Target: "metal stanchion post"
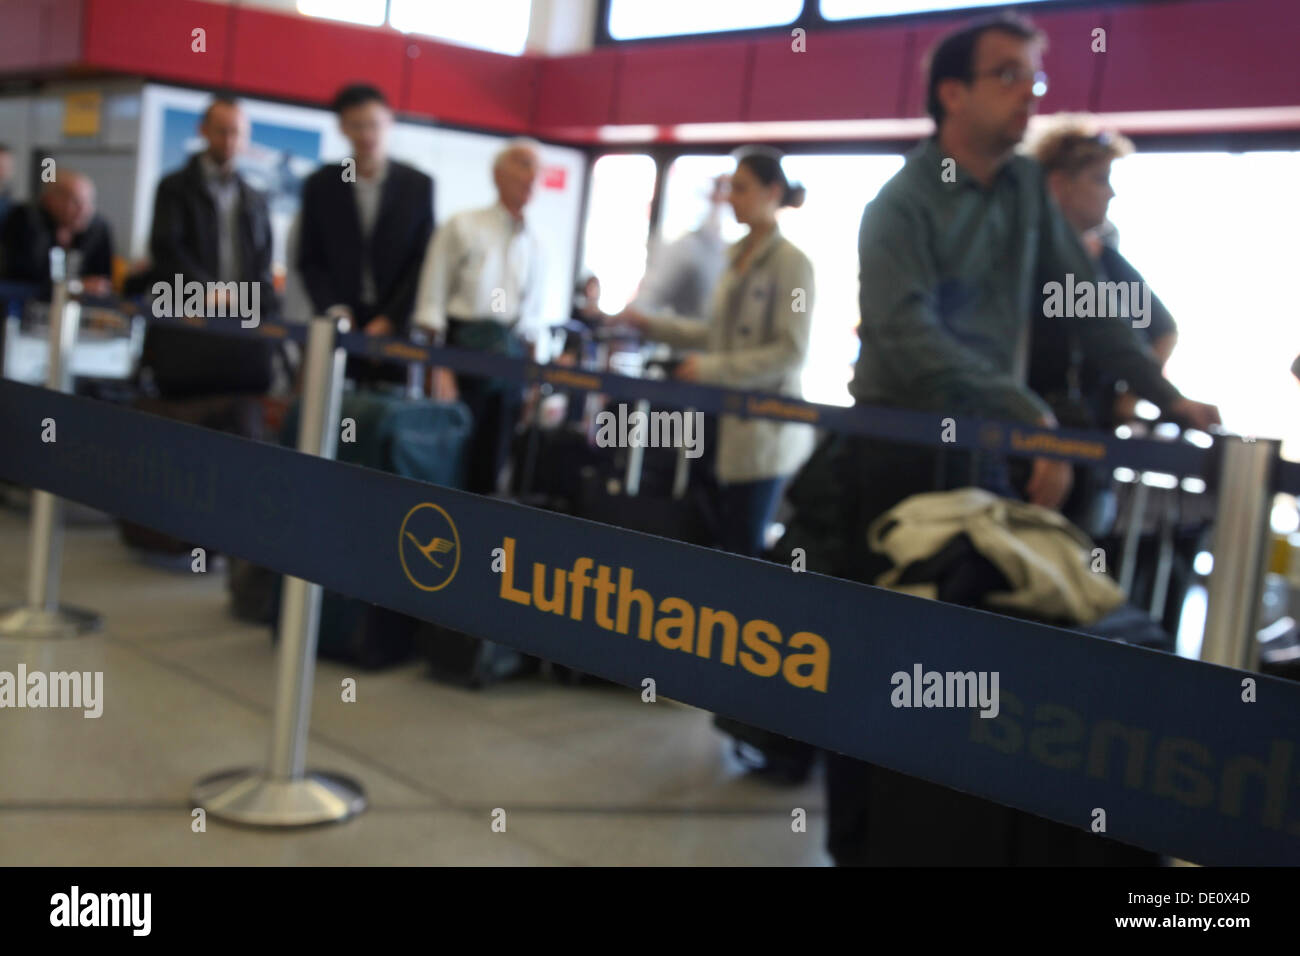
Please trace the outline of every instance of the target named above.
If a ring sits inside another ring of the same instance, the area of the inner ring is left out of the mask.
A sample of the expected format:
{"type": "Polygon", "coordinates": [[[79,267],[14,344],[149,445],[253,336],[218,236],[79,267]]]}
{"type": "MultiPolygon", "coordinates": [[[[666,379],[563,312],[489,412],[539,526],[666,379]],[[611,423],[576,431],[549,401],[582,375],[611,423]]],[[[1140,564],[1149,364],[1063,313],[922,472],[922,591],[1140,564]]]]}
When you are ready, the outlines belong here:
{"type": "Polygon", "coordinates": [[[145,337],[147,330],[147,323],[144,317],[138,314],[133,316],[130,321],[128,347],[132,370],[138,369],[140,361],[143,355],[143,349],[145,337]]]}
{"type": "MultiPolygon", "coordinates": [[[[680,500],[685,497],[689,483],[690,461],[686,454],[685,443],[677,449],[677,459],[675,465],[671,496],[673,500],[680,500]]],[[[683,429],[688,416],[695,415],[695,410],[688,408],[683,411],[683,429]]],[[[700,437],[701,445],[705,439],[702,433],[700,437]]]]}
{"type": "Polygon", "coordinates": [[[1148,614],[1156,621],[1164,619],[1175,554],[1175,538],[1180,511],[1179,502],[1180,488],[1176,487],[1167,495],[1163,496],[1163,509],[1161,518],[1159,551],[1148,614]]]}
{"type": "MultiPolygon", "coordinates": [[[[217,818],[245,824],[282,827],[313,825],[344,820],[366,809],[366,798],[360,784],[338,774],[304,770],[314,675],[321,597],[321,586],[285,575],[279,623],[279,656],[270,750],[266,770],[242,769],[223,772],[201,780],[192,791],[192,802],[217,818]]],[[[298,451],[332,459],[336,451],[346,353],[334,343],[338,319],[332,316],[313,320],[307,340],[298,445],[298,451]]]]}
{"type": "Polygon", "coordinates": [[[1146,505],[1149,492],[1148,486],[1144,480],[1146,472],[1138,472],[1128,516],[1128,526],[1125,534],[1121,562],[1120,589],[1131,599],[1139,552],[1140,540],[1145,520],[1146,505]]]}
{"type": "MultiPolygon", "coordinates": [[[[640,445],[634,445],[628,449],[628,456],[625,476],[624,491],[627,496],[638,496],[643,467],[644,447],[640,445]]],[[[635,411],[644,416],[648,416],[651,403],[647,400],[637,400],[635,411]]]]}
{"type": "Polygon", "coordinates": [[[1200,660],[1239,668],[1258,669],[1258,644],[1255,633],[1269,538],[1273,469],[1278,457],[1278,442],[1264,439],[1249,442],[1229,437],[1220,438],[1222,453],[1217,507],[1214,526],[1213,565],[1208,588],[1206,621],[1200,660]]]}
{"type": "MultiPolygon", "coordinates": [[[[63,536],[61,500],[47,491],[33,490],[31,500],[27,597],[26,604],[0,612],[0,636],[28,638],[68,637],[99,628],[103,620],[94,612],[58,604],[63,536]]],[[[71,358],[76,339],[80,308],[69,287],[76,281],[77,255],[73,254],[67,262],[64,249],[56,247],[50,253],[53,292],[49,313],[49,349],[46,388],[66,393],[72,390],[71,358]]],[[[39,422],[33,422],[32,441],[38,440],[39,422]]]]}

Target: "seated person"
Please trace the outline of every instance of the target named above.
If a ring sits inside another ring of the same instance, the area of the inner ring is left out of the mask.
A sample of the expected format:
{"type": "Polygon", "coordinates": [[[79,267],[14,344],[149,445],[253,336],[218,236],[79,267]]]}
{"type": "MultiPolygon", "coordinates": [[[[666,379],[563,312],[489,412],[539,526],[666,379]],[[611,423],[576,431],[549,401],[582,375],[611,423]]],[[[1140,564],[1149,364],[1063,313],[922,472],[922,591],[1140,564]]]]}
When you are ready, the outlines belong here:
{"type": "Polygon", "coordinates": [[[41,295],[48,297],[51,291],[50,252],[55,246],[81,255],[79,276],[88,295],[107,296],[112,292],[113,239],[108,223],[96,213],[96,192],[93,182],[83,174],[63,167],[57,171],[56,179],[44,186],[38,199],[14,207],[5,219],[0,237],[0,259],[4,264],[4,278],[15,281],[34,283],[41,287],[41,295]]]}

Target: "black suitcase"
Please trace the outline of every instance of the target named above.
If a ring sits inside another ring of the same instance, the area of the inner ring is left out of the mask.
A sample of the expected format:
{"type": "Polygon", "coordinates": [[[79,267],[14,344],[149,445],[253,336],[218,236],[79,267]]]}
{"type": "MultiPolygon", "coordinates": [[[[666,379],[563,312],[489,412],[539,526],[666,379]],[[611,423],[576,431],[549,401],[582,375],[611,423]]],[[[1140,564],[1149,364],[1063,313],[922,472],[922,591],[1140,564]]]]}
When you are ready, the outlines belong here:
{"type": "Polygon", "coordinates": [[[428,663],[430,676],[437,681],[470,689],[480,689],[504,680],[537,672],[540,665],[538,659],[509,647],[473,637],[429,622],[421,622],[414,633],[414,644],[418,653],[428,663]]]}
{"type": "MultiPolygon", "coordinates": [[[[271,387],[278,344],[270,340],[244,336],[213,334],[195,329],[155,323],[147,326],[140,365],[151,373],[153,383],[160,395],[173,400],[199,396],[266,393],[271,387]]],[[[217,321],[237,322],[236,317],[217,321]]]]}
{"type": "Polygon", "coordinates": [[[781,784],[798,785],[808,780],[813,771],[819,751],[813,745],[715,714],[712,721],[716,728],[732,738],[733,754],[752,774],[761,779],[781,784]]]}
{"type": "Polygon", "coordinates": [[[597,467],[603,458],[608,457],[607,450],[595,447],[588,440],[586,432],[566,423],[549,429],[534,424],[518,432],[512,442],[509,492],[518,499],[531,505],[567,513],[573,510],[581,493],[581,475],[584,468],[597,467]]]}
{"type": "Polygon", "coordinates": [[[716,526],[703,483],[695,480],[689,483],[682,497],[673,499],[671,493],[676,457],[675,449],[654,449],[646,448],[638,493],[634,496],[626,494],[626,450],[619,449],[598,465],[584,467],[579,476],[579,490],[574,512],[579,517],[623,528],[709,547],[716,539],[716,526]]]}
{"type": "Polygon", "coordinates": [[[252,623],[274,625],[278,611],[280,574],[245,559],[231,556],[227,568],[227,588],[230,594],[232,612],[236,618],[252,623]]]}

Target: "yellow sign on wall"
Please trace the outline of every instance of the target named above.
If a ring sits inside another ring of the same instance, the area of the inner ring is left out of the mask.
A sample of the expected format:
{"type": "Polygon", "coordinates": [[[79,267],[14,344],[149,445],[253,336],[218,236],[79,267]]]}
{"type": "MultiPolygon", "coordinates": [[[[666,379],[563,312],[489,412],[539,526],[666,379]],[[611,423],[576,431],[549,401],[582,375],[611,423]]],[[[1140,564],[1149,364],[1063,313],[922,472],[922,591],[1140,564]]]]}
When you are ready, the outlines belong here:
{"type": "Polygon", "coordinates": [[[94,136],[100,132],[100,114],[102,102],[102,95],[98,90],[65,94],[64,101],[63,135],[68,136],[94,136]]]}

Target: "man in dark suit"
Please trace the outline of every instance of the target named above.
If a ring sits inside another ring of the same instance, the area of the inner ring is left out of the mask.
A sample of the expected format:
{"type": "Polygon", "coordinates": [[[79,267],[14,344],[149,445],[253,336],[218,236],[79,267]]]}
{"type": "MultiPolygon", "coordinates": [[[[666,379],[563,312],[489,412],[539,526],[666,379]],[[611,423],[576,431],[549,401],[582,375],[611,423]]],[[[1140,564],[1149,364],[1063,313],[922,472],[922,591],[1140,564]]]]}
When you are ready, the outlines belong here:
{"type": "MultiPolygon", "coordinates": [[[[278,312],[272,274],[272,235],[267,201],[235,171],[236,162],[249,140],[249,119],[235,100],[218,96],[206,109],[199,127],[207,148],[191,156],[183,167],[164,177],[157,188],[150,242],[153,280],[168,284],[198,282],[210,291],[207,312],[225,316],[233,312],[215,299],[229,296],[228,288],[215,288],[207,283],[241,283],[237,295],[246,302],[255,283],[260,319],[278,312]]],[[[243,337],[214,336],[183,328],[152,325],[146,335],[144,359],[161,391],[169,396],[267,391],[271,384],[274,343],[243,337]]]]}
{"type": "MultiPolygon", "coordinates": [[[[371,335],[406,335],[422,262],[434,225],[434,184],[430,177],[387,156],[387,139],[393,116],[381,91],[368,85],[350,85],[339,91],[333,103],[341,131],[351,144],[354,154],[340,164],[324,166],[307,179],[303,190],[298,260],[299,270],[316,315],[341,304],[351,313],[355,328],[371,335]]],[[[399,365],[385,365],[350,358],[348,375],[358,379],[405,380],[405,370],[399,365]]]]}
{"type": "Polygon", "coordinates": [[[51,288],[49,253],[55,245],[81,255],[80,274],[86,292],[92,295],[111,294],[113,243],[110,227],[95,211],[95,186],[87,176],[66,168],[57,169],[56,180],[46,184],[37,200],[13,207],[4,222],[0,246],[5,278],[40,285],[44,296],[49,296],[51,288]]]}

